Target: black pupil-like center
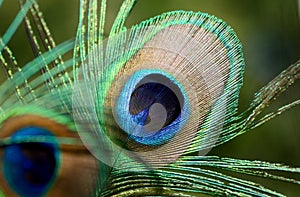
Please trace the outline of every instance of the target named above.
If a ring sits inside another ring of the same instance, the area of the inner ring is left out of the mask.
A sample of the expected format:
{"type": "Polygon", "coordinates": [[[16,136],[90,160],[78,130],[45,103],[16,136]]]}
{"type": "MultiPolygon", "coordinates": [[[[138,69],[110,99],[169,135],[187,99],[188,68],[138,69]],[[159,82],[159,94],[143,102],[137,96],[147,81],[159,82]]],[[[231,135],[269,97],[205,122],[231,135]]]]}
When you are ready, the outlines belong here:
{"type": "MultiPolygon", "coordinates": [[[[181,107],[179,99],[177,95],[168,87],[160,83],[153,82],[149,82],[141,85],[136,88],[131,95],[129,106],[129,111],[131,115],[136,115],[143,111],[148,111],[151,106],[155,103],[161,104],[165,109],[167,113],[166,120],[164,126],[165,127],[169,125],[180,115],[181,111],[181,107]]],[[[144,125],[148,124],[152,119],[148,116],[144,120],[144,125]]]]}
{"type": "Polygon", "coordinates": [[[54,174],[56,166],[56,159],[54,153],[53,147],[50,146],[46,144],[38,143],[25,143],[20,145],[25,159],[24,167],[25,177],[24,177],[28,182],[29,183],[36,185],[40,185],[44,186],[44,185],[49,183],[49,182],[52,178],[54,174]]]}

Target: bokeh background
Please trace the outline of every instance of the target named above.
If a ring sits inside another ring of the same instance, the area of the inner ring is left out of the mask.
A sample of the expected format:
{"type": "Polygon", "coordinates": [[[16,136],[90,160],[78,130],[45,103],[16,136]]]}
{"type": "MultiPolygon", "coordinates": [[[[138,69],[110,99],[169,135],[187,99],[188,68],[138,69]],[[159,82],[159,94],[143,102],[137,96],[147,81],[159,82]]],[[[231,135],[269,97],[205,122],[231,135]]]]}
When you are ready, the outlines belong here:
{"type": "MultiPolygon", "coordinates": [[[[244,85],[241,90],[239,112],[243,111],[248,105],[256,91],[266,84],[288,66],[300,58],[300,20],[297,0],[183,0],[139,0],[131,14],[127,23],[128,27],[141,21],[167,11],[176,10],[189,10],[205,12],[212,14],[226,21],[236,32],[243,46],[243,50],[246,63],[244,78],[244,85]]],[[[254,160],[262,160],[283,163],[295,166],[300,166],[300,105],[284,114],[272,120],[258,128],[212,150],[209,154],[218,156],[254,160]]],[[[44,0],[40,2],[40,7],[56,42],[60,43],[75,36],[78,18],[78,0],[44,0]]],[[[32,53],[24,36],[24,29],[19,29],[10,44],[19,60],[20,65],[24,64],[33,58],[32,53]]],[[[6,0],[0,10],[0,31],[2,35],[13,19],[17,10],[17,0],[6,0]]],[[[271,110],[277,108],[300,97],[300,81],[294,85],[271,106],[271,110]]],[[[300,194],[300,187],[276,181],[267,181],[262,184],[276,190],[281,191],[289,196],[296,196],[300,194]]],[[[107,13],[108,23],[107,32],[121,4],[122,0],[110,0],[107,13]]],[[[247,178],[260,182],[261,180],[251,177],[247,178]]],[[[6,80],[2,74],[0,81],[6,80]]]]}

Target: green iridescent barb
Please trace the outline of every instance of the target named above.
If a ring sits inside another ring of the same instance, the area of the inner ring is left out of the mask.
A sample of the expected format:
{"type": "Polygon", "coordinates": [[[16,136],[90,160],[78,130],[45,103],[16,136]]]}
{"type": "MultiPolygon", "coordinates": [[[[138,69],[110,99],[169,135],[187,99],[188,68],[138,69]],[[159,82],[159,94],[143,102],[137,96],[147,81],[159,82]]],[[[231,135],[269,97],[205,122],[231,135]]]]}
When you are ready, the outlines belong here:
{"type": "Polygon", "coordinates": [[[0,85],[0,136],[1,154],[0,196],[20,196],[24,197],[57,196],[187,196],[214,195],[255,196],[284,196],[278,191],[274,191],[257,183],[254,179],[244,180],[241,175],[247,175],[299,185],[300,168],[276,163],[225,158],[206,155],[211,149],[259,126],[288,110],[299,105],[300,99],[272,111],[263,116],[259,116],[273,101],[300,77],[300,65],[299,61],[289,67],[256,93],[248,108],[239,114],[237,110],[239,94],[243,81],[244,61],[241,44],[233,29],[222,20],[209,14],[189,11],[171,11],[149,19],[131,27],[125,27],[127,18],[135,4],[136,0],[124,0],[110,30],[109,35],[105,36],[107,1],[81,0],[77,33],[74,40],[67,40],[57,46],[35,0],[20,1],[20,8],[11,24],[0,39],[0,62],[7,79],[0,85]],[[24,25],[34,58],[24,65],[19,65],[10,44],[16,31],[24,25]]]}

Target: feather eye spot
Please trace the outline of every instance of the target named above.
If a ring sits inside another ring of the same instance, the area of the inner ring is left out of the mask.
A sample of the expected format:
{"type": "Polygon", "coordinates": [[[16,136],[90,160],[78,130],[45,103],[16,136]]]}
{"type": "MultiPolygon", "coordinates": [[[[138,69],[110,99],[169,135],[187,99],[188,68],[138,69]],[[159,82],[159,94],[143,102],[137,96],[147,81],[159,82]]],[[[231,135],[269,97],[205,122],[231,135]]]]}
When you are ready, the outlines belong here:
{"type": "Polygon", "coordinates": [[[33,197],[41,196],[45,193],[51,184],[54,179],[56,175],[59,155],[58,154],[59,152],[55,143],[41,143],[27,142],[18,143],[19,140],[28,137],[46,137],[53,136],[53,134],[45,129],[37,127],[27,127],[19,130],[14,133],[11,137],[12,141],[17,141],[9,145],[4,148],[3,159],[3,167],[5,179],[7,180],[9,186],[15,190],[20,196],[35,196],[33,197]]]}
{"type": "Polygon", "coordinates": [[[91,156],[89,152],[81,142],[77,133],[71,130],[68,125],[40,115],[26,114],[11,116],[3,121],[0,130],[0,137],[2,138],[0,150],[1,165],[0,166],[0,187],[3,188],[5,195],[14,197],[18,196],[27,197],[56,196],[65,196],[67,191],[68,195],[75,196],[88,196],[91,191],[95,188],[96,183],[92,180],[77,179],[73,177],[88,177],[92,174],[97,173],[97,168],[98,164],[95,158],[91,156]],[[71,190],[65,188],[77,188],[71,190]]]}
{"type": "Polygon", "coordinates": [[[181,156],[197,151],[203,151],[198,154],[205,154],[216,144],[222,130],[225,119],[234,115],[237,104],[236,100],[242,81],[242,75],[244,62],[239,41],[231,28],[221,21],[207,14],[182,12],[181,20],[176,19],[175,13],[168,13],[164,16],[157,17],[155,22],[151,19],[131,28],[127,31],[121,31],[111,36],[101,44],[93,47],[77,73],[73,97],[73,115],[76,125],[85,129],[79,132],[81,138],[95,157],[105,163],[116,168],[123,168],[121,157],[156,168],[176,161],[181,156]],[[165,92],[165,96],[160,98],[160,91],[165,92]]]}
{"type": "Polygon", "coordinates": [[[141,145],[152,146],[156,146],[161,145],[169,141],[176,133],[180,131],[180,127],[184,126],[186,118],[188,115],[188,99],[185,95],[184,91],[176,84],[176,80],[171,77],[168,73],[160,71],[150,70],[140,70],[133,74],[121,89],[120,96],[111,98],[118,101],[112,101],[116,107],[115,108],[114,114],[116,122],[125,133],[129,135],[131,140],[141,145]]]}

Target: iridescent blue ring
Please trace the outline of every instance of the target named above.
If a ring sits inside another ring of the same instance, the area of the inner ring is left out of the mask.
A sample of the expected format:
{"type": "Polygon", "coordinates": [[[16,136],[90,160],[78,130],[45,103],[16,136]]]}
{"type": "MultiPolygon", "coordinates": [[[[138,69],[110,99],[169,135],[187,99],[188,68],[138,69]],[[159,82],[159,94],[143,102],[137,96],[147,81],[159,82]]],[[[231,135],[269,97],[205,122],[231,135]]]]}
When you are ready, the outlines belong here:
{"type": "Polygon", "coordinates": [[[189,118],[190,114],[190,109],[189,100],[186,93],[184,89],[176,79],[170,74],[164,71],[160,70],[149,69],[149,70],[144,69],[136,72],[131,76],[125,84],[121,91],[116,103],[115,111],[115,115],[116,121],[122,130],[123,130],[128,134],[130,138],[141,144],[146,145],[154,146],[163,144],[167,142],[175,136],[184,126],[189,118]],[[179,88],[181,96],[183,97],[183,101],[181,104],[181,112],[179,116],[171,123],[165,127],[156,132],[152,135],[148,136],[141,136],[134,133],[138,128],[141,133],[146,132],[143,126],[136,122],[136,117],[129,112],[129,108],[131,95],[134,91],[139,83],[146,77],[154,74],[160,75],[168,79],[175,85],[179,88]]]}

